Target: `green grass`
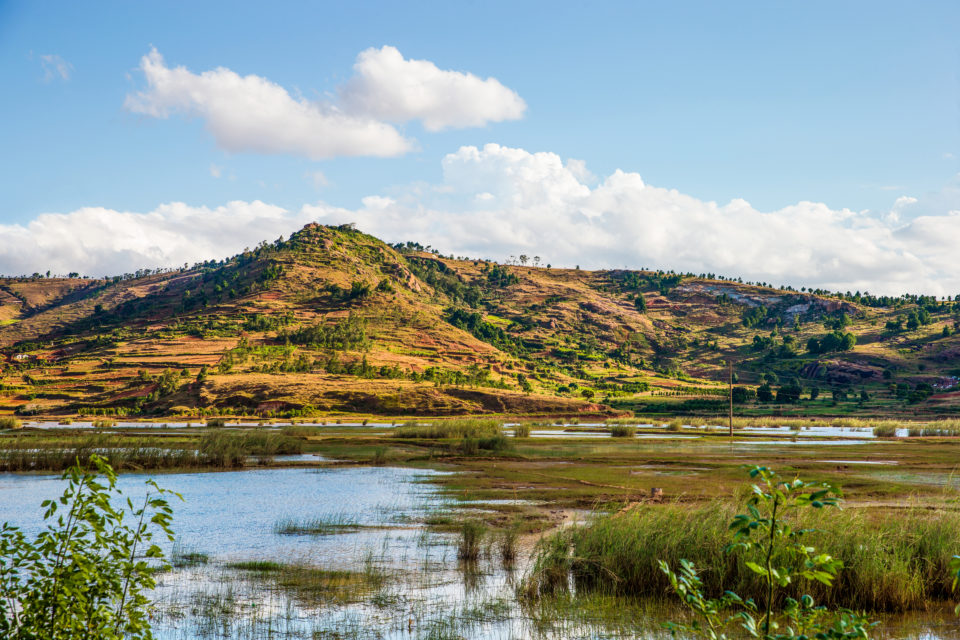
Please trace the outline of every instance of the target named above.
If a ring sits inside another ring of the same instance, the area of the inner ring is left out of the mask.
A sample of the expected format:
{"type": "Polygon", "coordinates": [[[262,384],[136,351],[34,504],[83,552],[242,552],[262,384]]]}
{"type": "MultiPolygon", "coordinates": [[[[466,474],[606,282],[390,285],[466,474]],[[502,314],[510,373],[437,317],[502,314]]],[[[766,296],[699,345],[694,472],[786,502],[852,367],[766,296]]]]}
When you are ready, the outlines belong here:
{"type": "Polygon", "coordinates": [[[117,470],[178,469],[203,468],[238,468],[244,466],[249,456],[266,456],[302,453],[302,441],[274,433],[220,433],[204,434],[198,439],[185,438],[176,440],[149,436],[132,437],[90,432],[63,434],[20,434],[0,440],[0,470],[10,472],[35,471],[61,471],[73,465],[78,460],[86,466],[93,454],[101,455],[117,470]]]}
{"type": "Polygon", "coordinates": [[[408,423],[395,428],[392,433],[397,438],[446,439],[449,438],[488,438],[502,434],[501,424],[500,420],[464,419],[422,424],[416,423],[408,423]]]}
{"type": "Polygon", "coordinates": [[[249,561],[243,561],[228,563],[226,567],[235,570],[266,573],[267,572],[275,572],[280,571],[286,566],[279,562],[264,560],[253,560],[249,561]]]}
{"type": "MultiPolygon", "coordinates": [[[[578,591],[597,592],[620,596],[659,598],[670,588],[656,561],[663,560],[675,568],[682,558],[691,561],[702,571],[707,593],[716,594],[728,589],[746,597],[760,598],[760,582],[755,574],[725,548],[733,541],[727,527],[738,510],[730,502],[694,507],[677,504],[641,507],[620,515],[600,515],[590,524],[558,532],[541,542],[526,590],[530,594],[560,589],[571,575],[578,591]]],[[[949,558],[960,549],[960,514],[952,511],[910,510],[872,514],[864,509],[830,510],[806,517],[798,525],[818,529],[806,537],[809,544],[842,560],[845,566],[832,588],[812,581],[795,587],[790,595],[810,594],[822,606],[896,612],[924,608],[931,602],[950,598],[949,558]]]]}
{"type": "Polygon", "coordinates": [[[326,518],[293,519],[289,518],[278,521],[274,526],[274,533],[282,535],[308,535],[325,536],[351,532],[359,530],[361,526],[357,520],[345,514],[339,514],[326,518]]]}
{"type": "Polygon", "coordinates": [[[486,527],[482,522],[475,520],[467,520],[462,523],[459,534],[458,547],[458,559],[465,562],[474,562],[479,559],[484,539],[487,533],[486,527]]]}

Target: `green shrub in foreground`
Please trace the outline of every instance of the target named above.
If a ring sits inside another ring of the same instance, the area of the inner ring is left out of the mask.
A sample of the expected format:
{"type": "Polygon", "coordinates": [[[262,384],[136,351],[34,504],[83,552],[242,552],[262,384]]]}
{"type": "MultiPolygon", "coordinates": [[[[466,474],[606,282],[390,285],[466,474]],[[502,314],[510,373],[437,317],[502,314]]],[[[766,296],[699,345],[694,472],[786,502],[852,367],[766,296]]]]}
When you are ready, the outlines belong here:
{"type": "Polygon", "coordinates": [[[75,465],[63,474],[69,485],[60,499],[43,501],[45,529],[31,541],[17,528],[5,523],[0,527],[0,637],[16,640],[131,639],[144,640],[152,637],[146,592],[155,587],[155,573],[167,567],[162,551],[153,541],[154,531],[172,538],[172,510],[163,496],[168,493],[151,481],[146,482],[150,489],[142,503],[136,506],[126,499],[127,509],[112,507],[111,500],[119,505],[115,471],[101,458],[94,456],[90,458],[96,473],[75,465]]]}

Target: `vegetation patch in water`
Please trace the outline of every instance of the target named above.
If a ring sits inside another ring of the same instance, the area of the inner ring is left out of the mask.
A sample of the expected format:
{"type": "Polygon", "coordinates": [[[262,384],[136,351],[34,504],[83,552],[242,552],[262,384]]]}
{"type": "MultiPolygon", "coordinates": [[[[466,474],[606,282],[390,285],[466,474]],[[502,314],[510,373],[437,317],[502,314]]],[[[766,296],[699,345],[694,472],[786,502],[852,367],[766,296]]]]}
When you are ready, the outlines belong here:
{"type": "Polygon", "coordinates": [[[353,518],[344,514],[339,514],[325,518],[296,519],[288,518],[278,521],[274,526],[274,532],[280,535],[315,535],[319,536],[332,535],[354,532],[363,528],[361,524],[353,518]]]}
{"type": "MultiPolygon", "coordinates": [[[[762,580],[727,548],[731,544],[730,523],[743,507],[732,500],[695,507],[682,504],[645,504],[622,513],[597,515],[590,524],[565,529],[541,541],[526,588],[528,594],[564,591],[572,580],[578,592],[596,592],[619,596],[661,598],[671,584],[658,565],[661,560],[674,567],[684,559],[704,570],[701,576],[707,592],[734,591],[744,597],[762,598],[762,580]]],[[[804,540],[843,562],[843,568],[830,588],[813,580],[785,589],[784,597],[812,596],[818,604],[862,610],[895,612],[926,608],[931,602],[947,600],[951,593],[950,559],[960,548],[960,514],[952,511],[851,509],[799,512],[793,522],[795,529],[807,529],[804,540]]]]}
{"type": "Polygon", "coordinates": [[[501,435],[501,422],[497,420],[473,419],[462,419],[442,422],[428,423],[408,423],[395,428],[392,434],[398,438],[443,439],[454,438],[489,438],[501,435]]]}

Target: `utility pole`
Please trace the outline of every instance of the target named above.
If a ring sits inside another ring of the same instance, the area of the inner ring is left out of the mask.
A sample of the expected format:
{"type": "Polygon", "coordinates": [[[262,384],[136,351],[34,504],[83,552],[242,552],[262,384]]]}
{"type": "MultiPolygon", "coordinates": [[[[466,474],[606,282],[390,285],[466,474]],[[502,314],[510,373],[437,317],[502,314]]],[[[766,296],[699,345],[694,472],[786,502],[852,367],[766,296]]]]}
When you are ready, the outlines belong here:
{"type": "Polygon", "coordinates": [[[732,360],[728,363],[729,367],[729,387],[728,391],[729,407],[729,436],[732,438],[733,434],[733,383],[732,360]]]}

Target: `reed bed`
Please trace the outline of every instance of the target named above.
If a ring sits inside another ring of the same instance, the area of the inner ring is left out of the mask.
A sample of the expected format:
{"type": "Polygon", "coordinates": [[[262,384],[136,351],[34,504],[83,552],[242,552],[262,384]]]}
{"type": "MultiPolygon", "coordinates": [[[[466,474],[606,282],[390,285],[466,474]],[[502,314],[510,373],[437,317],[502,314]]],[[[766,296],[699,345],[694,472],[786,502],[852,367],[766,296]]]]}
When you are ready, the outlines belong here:
{"type": "Polygon", "coordinates": [[[531,424],[516,424],[513,429],[515,438],[529,438],[531,433],[531,424]]]}
{"type": "Polygon", "coordinates": [[[683,420],[677,418],[668,422],[665,427],[667,431],[678,432],[682,431],[683,427],[683,420]]]}
{"type": "Polygon", "coordinates": [[[269,580],[278,587],[296,596],[298,600],[308,605],[341,604],[360,602],[366,597],[385,586],[389,577],[386,572],[370,563],[361,571],[331,570],[300,563],[281,563],[273,561],[247,561],[229,564],[228,568],[246,572],[252,577],[262,580],[269,580]]]}
{"type": "MultiPolygon", "coordinates": [[[[713,504],[696,508],[675,504],[641,507],[623,514],[598,516],[591,524],[567,529],[542,540],[531,572],[526,581],[525,592],[529,595],[564,590],[571,580],[579,591],[620,596],[658,598],[669,591],[669,586],[656,561],[663,560],[675,568],[683,558],[691,561],[701,570],[708,594],[719,594],[729,589],[743,596],[762,600],[761,582],[739,557],[724,550],[733,541],[727,527],[738,510],[731,504],[713,504]]],[[[813,515],[805,514],[797,525],[818,529],[804,538],[813,546],[844,561],[844,566],[832,588],[811,581],[797,586],[789,595],[809,594],[821,605],[872,611],[898,612],[922,608],[951,596],[951,577],[948,570],[949,559],[960,549],[960,513],[922,510],[880,514],[854,509],[846,510],[826,509],[813,515]]]]}
{"type": "Polygon", "coordinates": [[[610,436],[616,438],[631,438],[635,437],[637,429],[635,426],[619,425],[612,425],[610,428],[610,436]]]}
{"type": "Polygon", "coordinates": [[[502,433],[501,422],[497,420],[468,419],[428,423],[422,423],[410,422],[397,427],[393,431],[393,436],[399,438],[445,439],[452,438],[486,438],[498,436],[502,433]]]}
{"type": "Polygon", "coordinates": [[[62,471],[77,463],[88,465],[92,455],[96,454],[106,459],[116,470],[143,470],[216,467],[221,468],[233,468],[243,466],[248,456],[263,456],[302,453],[302,442],[279,434],[235,434],[220,433],[204,435],[196,444],[185,442],[174,445],[160,438],[120,438],[105,434],[93,434],[59,438],[55,440],[25,436],[0,440],[0,470],[8,472],[37,471],[62,471]]]}
{"type": "Polygon", "coordinates": [[[18,429],[22,428],[22,424],[20,420],[14,417],[10,416],[2,416],[0,419],[0,429],[18,429]]]}

